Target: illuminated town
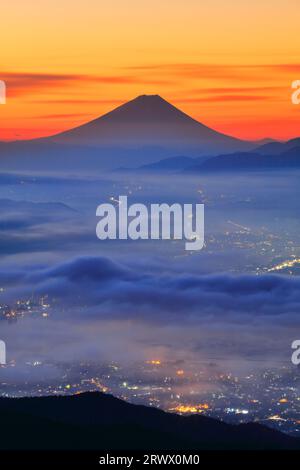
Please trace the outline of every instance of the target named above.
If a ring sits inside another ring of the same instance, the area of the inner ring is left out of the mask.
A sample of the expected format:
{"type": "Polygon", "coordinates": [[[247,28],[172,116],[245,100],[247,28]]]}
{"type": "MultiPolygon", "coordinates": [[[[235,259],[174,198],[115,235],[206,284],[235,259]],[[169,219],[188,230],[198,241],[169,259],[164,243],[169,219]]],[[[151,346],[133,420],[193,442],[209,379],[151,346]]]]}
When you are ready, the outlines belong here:
{"type": "MultiPolygon", "coordinates": [[[[248,363],[245,371],[242,366],[239,373],[216,360],[193,362],[181,352],[182,360],[178,360],[170,353],[166,358],[152,352],[138,362],[121,363],[104,359],[100,354],[95,362],[75,359],[77,343],[70,345],[71,358],[62,362],[46,361],[49,345],[43,344],[41,350],[31,350],[26,328],[30,330],[32,323],[26,320],[37,320],[36,336],[40,334],[41,326],[52,329],[58,319],[70,320],[70,312],[83,323],[93,321],[102,310],[95,307],[95,316],[85,316],[89,311],[90,284],[86,285],[85,297],[77,297],[78,282],[66,297],[64,288],[53,295],[45,288],[36,289],[35,281],[22,290],[16,285],[1,281],[0,290],[0,326],[6,323],[21,343],[20,349],[24,348],[22,341],[28,341],[31,359],[24,361],[10,357],[7,365],[0,368],[0,395],[13,397],[75,394],[90,391],[99,391],[111,394],[129,402],[158,408],[174,413],[207,416],[233,423],[258,422],[296,436],[300,434],[300,369],[290,363],[290,335],[284,344],[288,358],[277,367],[262,356],[253,366],[250,373],[248,363]]],[[[227,192],[214,194],[209,183],[206,190],[198,181],[190,184],[196,196],[194,201],[206,204],[208,217],[205,239],[205,249],[201,253],[185,251],[181,240],[173,240],[164,245],[150,240],[147,248],[151,254],[154,246],[158,259],[162,252],[166,256],[165,265],[167,274],[169,265],[176,261],[183,272],[193,272],[194,261],[198,275],[219,272],[228,272],[233,275],[246,274],[261,276],[286,275],[300,275],[300,244],[298,224],[282,225],[280,219],[264,219],[264,215],[254,218],[243,216],[245,207],[259,204],[255,194],[235,196],[228,187],[227,192]],[[223,213],[223,206],[235,209],[223,213]],[[216,214],[209,220],[210,213],[217,209],[216,214]],[[192,265],[183,265],[188,260],[192,265]]],[[[101,199],[117,202],[118,194],[126,194],[137,197],[141,192],[155,193],[157,188],[150,178],[145,178],[144,186],[127,184],[119,190],[120,181],[114,188],[114,195],[106,195],[101,199]]],[[[89,245],[75,244],[75,255],[95,254],[94,237],[89,245]]],[[[66,217],[66,231],[77,225],[84,226],[84,217],[77,219],[77,212],[71,212],[70,220],[66,217]]],[[[113,251],[118,261],[118,255],[124,251],[124,245],[119,244],[98,253],[109,257],[113,251]]],[[[238,361],[242,354],[238,342],[235,350],[236,335],[231,338],[235,355],[238,361]]],[[[168,181],[168,190],[172,193],[177,190],[176,182],[168,181]]],[[[143,253],[143,241],[136,241],[137,252],[143,253]]],[[[251,353],[257,347],[255,335],[248,358],[252,359],[251,353]]],[[[184,344],[183,349],[188,348],[189,335],[183,337],[184,344]]],[[[297,322],[291,324],[295,331],[295,340],[298,336],[297,322]]],[[[239,329],[247,336],[247,324],[239,329]]],[[[117,339],[123,334],[116,325],[117,339]]],[[[153,268],[159,279],[160,268],[153,268]]],[[[112,339],[110,349],[114,352],[115,343],[112,339]]],[[[227,357],[220,351],[221,361],[227,357]]],[[[224,332],[225,354],[227,344],[224,332]]],[[[7,329],[6,334],[11,338],[11,332],[7,329]]],[[[164,345],[163,334],[159,343],[164,345]]],[[[54,336],[53,350],[57,344],[54,336]]],[[[11,355],[12,344],[8,344],[11,355]]],[[[48,266],[46,261],[41,267],[48,266]]]]}
{"type": "Polygon", "coordinates": [[[280,367],[276,369],[265,370],[244,376],[221,373],[218,366],[208,363],[192,364],[185,368],[184,364],[173,361],[164,362],[156,358],[136,364],[132,367],[124,367],[117,363],[101,364],[83,362],[79,364],[51,364],[38,361],[26,363],[28,380],[18,384],[8,380],[4,381],[1,376],[10,369],[18,365],[13,361],[0,368],[0,394],[5,397],[36,396],[74,394],[90,391],[99,391],[111,394],[132,403],[146,405],[181,414],[199,414],[236,424],[250,422],[258,422],[296,436],[300,434],[300,370],[296,367],[280,367]],[[44,370],[59,369],[61,377],[51,380],[46,376],[38,382],[32,382],[32,371],[38,368],[42,378],[44,370]]]}
{"type": "MultiPolygon", "coordinates": [[[[29,299],[22,299],[18,300],[12,304],[2,303],[0,301],[0,320],[6,320],[12,322],[31,316],[35,318],[48,318],[51,310],[51,306],[47,297],[48,296],[37,297],[33,297],[29,299]]],[[[2,287],[2,293],[4,290],[2,287]]]]}

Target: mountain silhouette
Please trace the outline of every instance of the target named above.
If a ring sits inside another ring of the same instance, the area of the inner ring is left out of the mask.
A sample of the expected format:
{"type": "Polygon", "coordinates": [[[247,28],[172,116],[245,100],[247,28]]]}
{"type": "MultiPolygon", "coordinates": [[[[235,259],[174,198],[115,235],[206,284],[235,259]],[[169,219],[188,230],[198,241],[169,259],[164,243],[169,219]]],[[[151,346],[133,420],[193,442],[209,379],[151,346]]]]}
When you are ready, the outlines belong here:
{"type": "Polygon", "coordinates": [[[142,95],[118,107],[112,111],[92,121],[78,127],[56,135],[49,138],[52,142],[69,144],[111,147],[112,146],[137,148],[149,146],[171,148],[177,151],[194,152],[198,155],[207,152],[242,150],[248,148],[250,144],[218,132],[193,119],[158,95],[142,95]]]}
{"type": "MultiPolygon", "coordinates": [[[[175,156],[177,157],[172,157],[164,159],[158,161],[147,165],[143,165],[137,168],[125,168],[127,167],[118,168],[117,171],[127,172],[134,173],[158,173],[156,174],[171,172],[177,172],[191,166],[194,166],[201,158],[197,159],[189,157],[181,156],[175,156]]],[[[202,161],[206,157],[203,157],[202,161]]]]}
{"type": "Polygon", "coordinates": [[[230,425],[204,416],[195,415],[189,416],[181,416],[145,406],[133,405],[108,395],[96,391],[72,396],[56,396],[29,398],[0,398],[0,418],[1,422],[0,439],[0,449],[4,450],[15,449],[20,450],[37,449],[69,449],[120,450],[157,449],[162,450],[209,449],[300,449],[300,440],[257,424],[230,425]]]}
{"type": "Polygon", "coordinates": [[[283,143],[279,142],[270,142],[261,146],[257,147],[254,151],[229,153],[212,156],[202,156],[197,158],[193,158],[182,156],[168,158],[160,160],[157,162],[146,165],[142,165],[136,168],[123,168],[119,170],[125,171],[143,173],[155,172],[158,173],[187,173],[194,174],[203,172],[234,171],[268,170],[300,169],[300,138],[295,138],[283,143]]]}
{"type": "Polygon", "coordinates": [[[299,151],[300,145],[300,138],[298,137],[289,140],[285,142],[270,142],[260,146],[256,148],[257,152],[263,155],[278,155],[289,151],[298,148],[299,151]]]}
{"type": "Polygon", "coordinates": [[[255,152],[239,152],[212,157],[202,162],[184,169],[184,171],[192,173],[211,171],[213,172],[222,171],[234,171],[269,170],[300,169],[300,146],[297,147],[294,147],[282,153],[269,154],[267,153],[264,154],[255,152]]]}

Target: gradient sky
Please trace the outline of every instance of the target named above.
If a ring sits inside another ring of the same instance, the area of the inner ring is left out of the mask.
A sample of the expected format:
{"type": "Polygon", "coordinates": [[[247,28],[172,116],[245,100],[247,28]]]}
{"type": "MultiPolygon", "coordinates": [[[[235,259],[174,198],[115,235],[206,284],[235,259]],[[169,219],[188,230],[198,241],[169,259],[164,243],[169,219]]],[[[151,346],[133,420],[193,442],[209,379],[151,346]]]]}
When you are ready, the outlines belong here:
{"type": "Polygon", "coordinates": [[[265,137],[288,138],[300,135],[300,107],[291,104],[291,82],[300,78],[300,0],[163,0],[114,0],[110,2],[99,0],[4,0],[1,4],[1,48],[0,79],[6,81],[8,90],[7,104],[0,107],[0,139],[30,138],[54,133],[83,123],[140,94],[159,94],[192,116],[217,130],[243,138],[256,139],[265,137]]]}

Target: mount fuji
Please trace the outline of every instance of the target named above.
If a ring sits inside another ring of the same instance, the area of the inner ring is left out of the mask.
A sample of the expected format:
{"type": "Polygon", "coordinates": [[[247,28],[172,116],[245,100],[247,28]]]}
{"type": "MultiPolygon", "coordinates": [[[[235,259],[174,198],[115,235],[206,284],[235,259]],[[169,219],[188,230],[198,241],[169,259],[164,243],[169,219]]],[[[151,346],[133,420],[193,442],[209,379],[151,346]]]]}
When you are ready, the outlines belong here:
{"type": "Polygon", "coordinates": [[[248,143],[218,132],[193,119],[158,95],[142,95],[120,106],[108,113],[92,121],[78,127],[51,137],[52,142],[69,144],[125,148],[158,147],[169,149],[175,149],[180,152],[200,154],[213,152],[242,150],[249,147],[248,143]]]}
{"type": "Polygon", "coordinates": [[[78,127],[47,137],[28,141],[0,142],[0,170],[30,170],[34,171],[47,170],[64,170],[77,169],[81,171],[127,167],[131,168],[154,163],[164,158],[183,156],[190,158],[196,157],[205,159],[211,156],[249,150],[255,147],[253,143],[240,140],[218,132],[197,121],[174,106],[158,95],[142,95],[122,105],[102,116],[78,127]]]}

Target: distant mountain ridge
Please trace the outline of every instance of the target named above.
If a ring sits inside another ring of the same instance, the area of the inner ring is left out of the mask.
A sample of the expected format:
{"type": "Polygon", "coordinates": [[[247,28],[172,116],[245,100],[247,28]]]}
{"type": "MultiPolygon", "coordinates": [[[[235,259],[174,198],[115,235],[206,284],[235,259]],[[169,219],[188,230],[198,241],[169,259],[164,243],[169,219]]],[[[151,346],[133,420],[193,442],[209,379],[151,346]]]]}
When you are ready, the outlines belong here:
{"type": "Polygon", "coordinates": [[[172,157],[160,160],[157,162],[151,163],[147,165],[143,165],[137,168],[131,168],[131,169],[124,167],[116,170],[119,171],[147,172],[151,173],[170,172],[178,171],[193,165],[199,160],[190,157],[180,156],[175,156],[177,157],[172,157]]]}
{"type": "Polygon", "coordinates": [[[0,398],[0,449],[54,449],[101,449],[107,451],[115,449],[139,450],[154,449],[166,450],[203,449],[300,449],[300,440],[257,424],[247,424],[236,426],[223,423],[207,417],[198,415],[184,416],[164,412],[160,410],[144,406],[133,405],[102,393],[94,392],[70,396],[56,396],[29,398],[0,398]]]}
{"type": "Polygon", "coordinates": [[[164,159],[152,164],[141,166],[130,171],[135,171],[148,173],[155,172],[186,173],[195,174],[203,172],[234,171],[268,170],[300,168],[300,138],[296,138],[286,142],[287,143],[273,142],[257,147],[254,151],[246,152],[237,152],[212,156],[202,156],[197,158],[183,157],[177,157],[164,159]]]}
{"type": "Polygon", "coordinates": [[[296,138],[294,138],[289,140],[285,142],[272,142],[259,146],[255,149],[258,153],[265,155],[278,155],[288,151],[296,148],[300,148],[300,137],[296,138]]]}
{"type": "Polygon", "coordinates": [[[256,170],[280,170],[296,168],[300,168],[300,147],[278,155],[265,155],[257,153],[238,153],[222,155],[207,160],[197,167],[191,168],[188,170],[192,171],[196,170],[200,171],[228,171],[249,170],[247,171],[256,170]]]}

